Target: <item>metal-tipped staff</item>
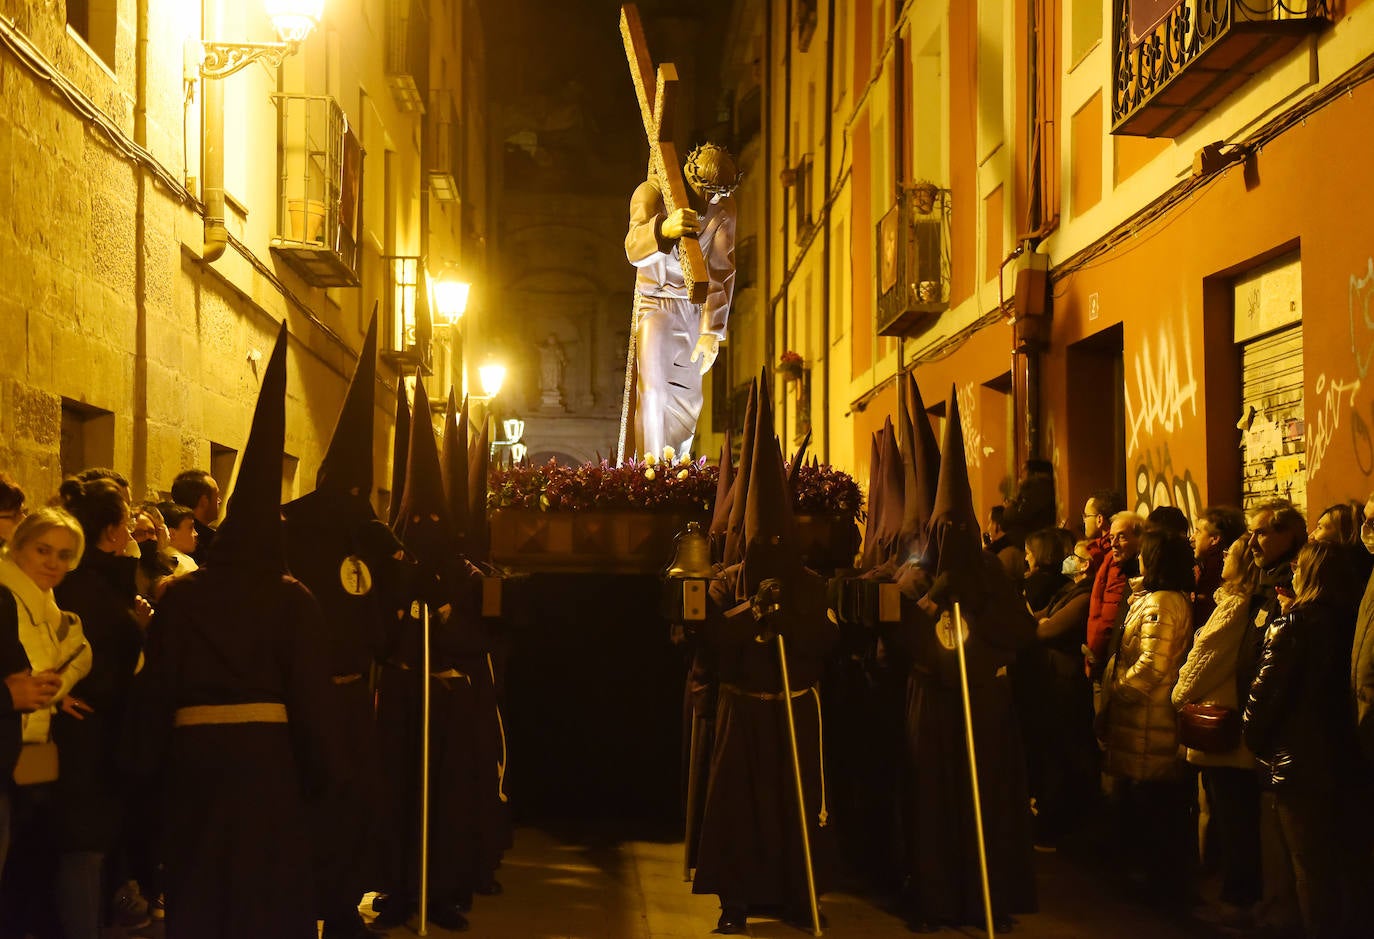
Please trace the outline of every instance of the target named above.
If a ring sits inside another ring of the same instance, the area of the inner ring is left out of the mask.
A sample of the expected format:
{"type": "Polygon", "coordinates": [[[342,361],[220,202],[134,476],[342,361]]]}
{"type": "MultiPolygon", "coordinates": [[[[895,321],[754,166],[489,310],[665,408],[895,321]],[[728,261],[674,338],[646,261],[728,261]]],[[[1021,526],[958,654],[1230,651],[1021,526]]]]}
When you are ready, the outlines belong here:
{"type": "Polygon", "coordinates": [[[822,936],[809,837],[808,815],[805,805],[803,782],[801,772],[789,677],[787,668],[785,642],[782,633],[778,632],[777,639],[784,706],[786,714],[799,813],[810,910],[813,928],[812,936],[822,936]]]}
{"type": "Polygon", "coordinates": [[[960,603],[956,600],[953,605],[955,640],[960,674],[962,699],[966,736],[977,843],[980,865],[981,883],[986,919],[986,930],[989,937],[994,937],[994,918],[990,894],[989,876],[982,817],[975,746],[964,644],[963,622],[960,603]]]}
{"type": "Polygon", "coordinates": [[[430,773],[429,775],[430,755],[431,692],[430,684],[431,664],[430,617],[428,604],[421,604],[422,630],[422,695],[421,774],[420,867],[417,935],[427,936],[428,870],[430,773]]]}
{"type": "Polygon", "coordinates": [[[700,719],[693,704],[691,718],[687,789],[683,865],[683,882],[692,881],[692,867],[691,863],[695,836],[695,809],[698,786],[697,778],[700,741],[700,719]]]}

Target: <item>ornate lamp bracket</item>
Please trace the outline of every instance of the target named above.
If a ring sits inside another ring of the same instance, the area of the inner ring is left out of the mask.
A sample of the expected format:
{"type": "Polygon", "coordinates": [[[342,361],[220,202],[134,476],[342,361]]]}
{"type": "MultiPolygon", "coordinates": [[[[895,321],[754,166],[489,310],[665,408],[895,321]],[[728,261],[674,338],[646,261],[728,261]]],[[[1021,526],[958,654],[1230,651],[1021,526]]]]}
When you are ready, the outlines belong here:
{"type": "Polygon", "coordinates": [[[199,69],[200,75],[208,79],[222,79],[239,71],[256,61],[261,61],[274,68],[279,67],[287,56],[297,53],[300,42],[228,43],[222,42],[203,42],[203,53],[199,69]]]}

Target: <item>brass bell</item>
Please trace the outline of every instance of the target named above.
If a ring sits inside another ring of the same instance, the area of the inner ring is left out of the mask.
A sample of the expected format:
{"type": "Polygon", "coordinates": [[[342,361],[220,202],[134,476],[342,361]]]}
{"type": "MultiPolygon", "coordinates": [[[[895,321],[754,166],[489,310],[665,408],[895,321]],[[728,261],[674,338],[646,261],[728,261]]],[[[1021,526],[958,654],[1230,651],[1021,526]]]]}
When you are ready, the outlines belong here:
{"type": "Polygon", "coordinates": [[[664,576],[671,579],[708,579],[712,577],[709,539],[703,531],[700,522],[690,521],[685,530],[676,536],[676,544],[675,555],[670,565],[664,572],[664,576]]]}

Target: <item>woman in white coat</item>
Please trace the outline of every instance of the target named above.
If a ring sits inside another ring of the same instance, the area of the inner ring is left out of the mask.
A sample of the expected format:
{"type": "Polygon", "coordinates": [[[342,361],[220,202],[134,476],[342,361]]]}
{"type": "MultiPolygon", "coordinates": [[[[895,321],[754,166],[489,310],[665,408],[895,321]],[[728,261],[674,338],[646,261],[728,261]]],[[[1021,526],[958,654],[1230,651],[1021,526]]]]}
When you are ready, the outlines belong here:
{"type": "MultiPolygon", "coordinates": [[[[29,664],[28,674],[52,692],[47,705],[21,713],[21,738],[26,748],[49,743],[52,718],[58,707],[68,708],[68,693],[90,670],[93,657],[84,637],[80,618],[58,609],[52,590],[78,564],[85,544],[80,524],[63,510],[44,507],[28,515],[17,527],[0,557],[0,590],[13,599],[17,637],[29,664]]],[[[11,811],[11,849],[0,890],[0,928],[27,927],[39,933],[53,924],[52,890],[56,861],[52,831],[52,781],[15,786],[11,811]]]]}
{"type": "MultiPolygon", "coordinates": [[[[1217,917],[1231,925],[1243,925],[1248,919],[1248,911],[1261,897],[1260,842],[1259,834],[1260,796],[1253,755],[1237,733],[1234,748],[1209,752],[1188,747],[1186,760],[1201,769],[1211,817],[1207,830],[1208,851],[1216,850],[1223,876],[1217,917]]],[[[1176,709],[1195,702],[1216,705],[1236,711],[1238,732],[1240,709],[1237,684],[1237,656],[1250,624],[1250,601],[1260,577],[1244,539],[1235,540],[1225,554],[1221,585],[1214,594],[1215,610],[1196,634],[1171,697],[1176,709]]]]}

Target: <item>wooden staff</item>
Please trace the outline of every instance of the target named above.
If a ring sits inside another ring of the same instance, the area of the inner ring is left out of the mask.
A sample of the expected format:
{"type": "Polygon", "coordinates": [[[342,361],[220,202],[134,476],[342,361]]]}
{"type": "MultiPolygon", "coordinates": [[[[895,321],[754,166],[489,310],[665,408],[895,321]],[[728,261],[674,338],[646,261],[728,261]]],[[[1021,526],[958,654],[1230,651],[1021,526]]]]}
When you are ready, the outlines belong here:
{"type": "Polygon", "coordinates": [[[783,698],[787,722],[801,828],[802,844],[813,930],[812,935],[816,937],[822,936],[809,837],[808,815],[805,805],[804,789],[800,766],[799,753],[786,658],[785,643],[782,633],[778,631],[777,638],[783,698]]]}
{"type": "Polygon", "coordinates": [[[417,935],[427,936],[429,817],[430,784],[429,777],[430,756],[431,690],[430,686],[431,662],[430,617],[428,604],[421,604],[422,626],[422,715],[421,764],[420,873],[417,935]]]}
{"type": "Polygon", "coordinates": [[[994,937],[994,919],[990,893],[989,877],[982,817],[971,708],[964,644],[963,622],[960,604],[956,599],[953,606],[955,640],[960,674],[962,698],[970,776],[983,899],[985,910],[987,936],[994,937]]]}

